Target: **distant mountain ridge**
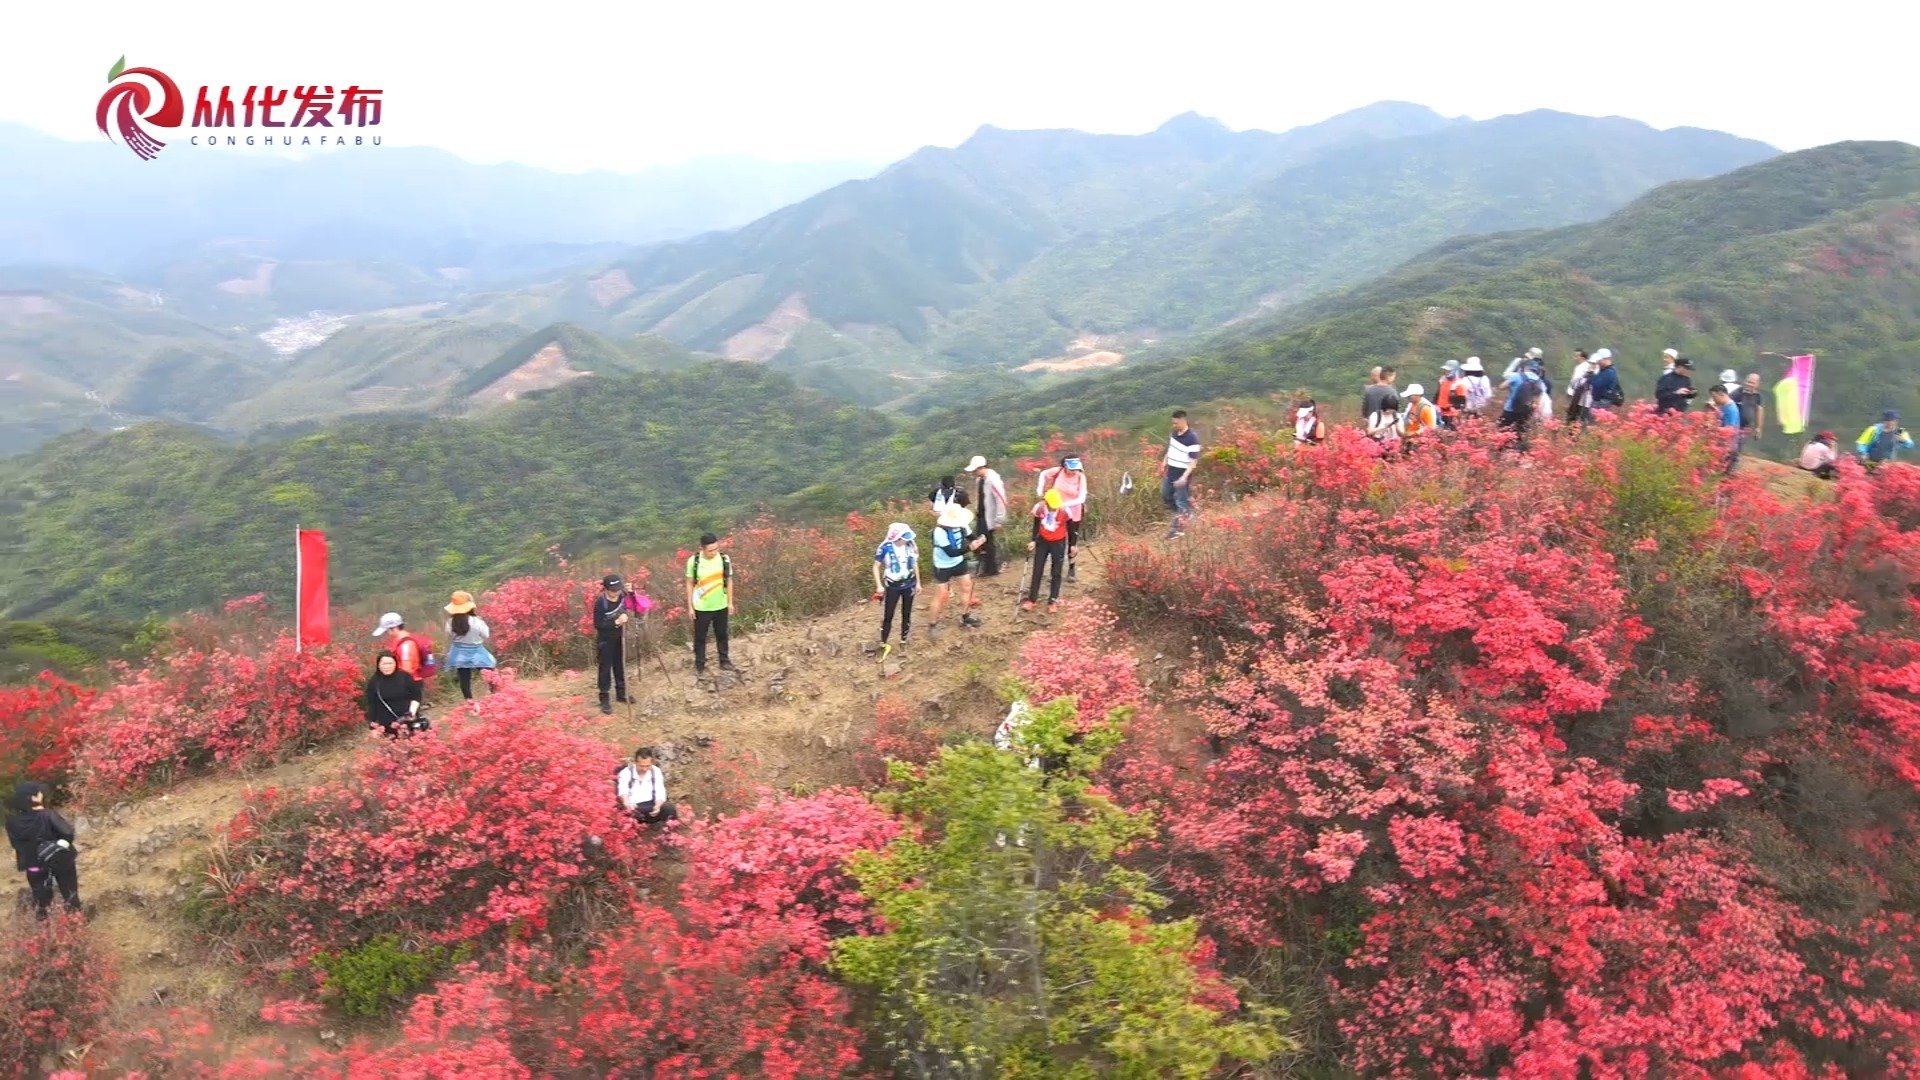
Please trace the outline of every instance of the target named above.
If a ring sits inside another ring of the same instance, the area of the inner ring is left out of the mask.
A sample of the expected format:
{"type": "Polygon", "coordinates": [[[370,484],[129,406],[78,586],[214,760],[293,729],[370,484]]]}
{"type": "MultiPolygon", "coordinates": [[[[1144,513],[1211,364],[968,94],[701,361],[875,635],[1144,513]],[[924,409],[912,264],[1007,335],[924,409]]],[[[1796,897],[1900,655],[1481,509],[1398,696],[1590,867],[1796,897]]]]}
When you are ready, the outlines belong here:
{"type": "MultiPolygon", "coordinates": [[[[1475,122],[1404,103],[1381,103],[1283,134],[1233,130],[1188,113],[1141,137],[983,128],[957,148],[921,150],[868,180],[850,182],[728,233],[648,246],[516,313],[663,336],[694,349],[771,363],[814,385],[859,383],[865,403],[884,404],[912,390],[899,379],[987,365],[1018,367],[1082,341],[1132,342],[1205,332],[1363,279],[1455,234],[1592,220],[1668,180],[1714,175],[1776,154],[1766,144],[1696,129],[1658,131],[1635,121],[1542,111],[1475,122]]],[[[505,310],[489,299],[471,310],[499,318],[505,310]]]]}

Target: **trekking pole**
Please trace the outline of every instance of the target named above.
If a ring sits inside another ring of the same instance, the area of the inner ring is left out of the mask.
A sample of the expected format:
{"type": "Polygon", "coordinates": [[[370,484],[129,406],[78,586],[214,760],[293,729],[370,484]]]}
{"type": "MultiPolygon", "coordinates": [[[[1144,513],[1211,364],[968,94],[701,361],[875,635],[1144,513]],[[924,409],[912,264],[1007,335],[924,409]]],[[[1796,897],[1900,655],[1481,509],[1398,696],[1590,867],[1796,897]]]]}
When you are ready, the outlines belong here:
{"type": "Polygon", "coordinates": [[[655,646],[649,645],[649,650],[655,658],[657,663],[666,679],[670,688],[676,688],[677,684],[666,664],[660,650],[655,646]]]}
{"type": "MultiPolygon", "coordinates": [[[[627,682],[625,676],[629,674],[628,651],[633,636],[631,632],[633,620],[629,619],[628,623],[622,629],[622,659],[621,657],[623,683],[627,682]]],[[[632,725],[634,721],[634,700],[637,690],[637,672],[634,672],[635,677],[629,685],[625,694],[629,724],[632,725]]]]}

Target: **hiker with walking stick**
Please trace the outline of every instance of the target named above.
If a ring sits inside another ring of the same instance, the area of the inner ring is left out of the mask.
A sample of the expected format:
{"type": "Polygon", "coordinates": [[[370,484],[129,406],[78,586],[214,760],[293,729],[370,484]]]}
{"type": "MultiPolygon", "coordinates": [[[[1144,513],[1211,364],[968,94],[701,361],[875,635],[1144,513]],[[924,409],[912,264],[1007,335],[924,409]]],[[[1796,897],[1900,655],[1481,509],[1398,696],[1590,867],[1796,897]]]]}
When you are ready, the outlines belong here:
{"type": "Polygon", "coordinates": [[[624,628],[632,619],[626,601],[629,594],[620,575],[608,574],[602,580],[603,591],[592,602],[592,619],[596,633],[599,707],[602,714],[611,714],[610,688],[616,695],[619,702],[628,703],[624,657],[624,628]]]}

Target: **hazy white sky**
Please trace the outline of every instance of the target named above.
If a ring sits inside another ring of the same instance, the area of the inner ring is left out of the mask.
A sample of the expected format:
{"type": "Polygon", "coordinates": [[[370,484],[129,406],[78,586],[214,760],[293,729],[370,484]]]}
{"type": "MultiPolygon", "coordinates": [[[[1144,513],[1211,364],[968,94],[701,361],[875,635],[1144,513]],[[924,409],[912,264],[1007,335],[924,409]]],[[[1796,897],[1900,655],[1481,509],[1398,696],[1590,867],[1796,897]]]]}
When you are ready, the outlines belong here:
{"type": "Polygon", "coordinates": [[[1920,140],[1910,51],[1920,7],[1904,0],[1827,0],[1763,16],[1764,7],[1679,0],[1570,4],[1533,0],[1433,3],[1186,0],[1157,4],[984,0],[955,3],[723,0],[474,4],[349,0],[294,4],[248,2],[10,3],[0,13],[0,117],[70,138],[99,138],[92,111],[115,59],[166,70],[192,96],[200,84],[362,83],[385,90],[383,133],[391,142],[437,145],[474,161],[520,161],[559,169],[632,168],[726,152],[780,159],[896,158],[924,144],[954,145],[981,124],[1137,133],[1190,109],[1235,126],[1282,130],[1380,99],[1409,100],[1475,119],[1540,108],[1722,129],[1791,150],[1847,138],[1920,140]]]}

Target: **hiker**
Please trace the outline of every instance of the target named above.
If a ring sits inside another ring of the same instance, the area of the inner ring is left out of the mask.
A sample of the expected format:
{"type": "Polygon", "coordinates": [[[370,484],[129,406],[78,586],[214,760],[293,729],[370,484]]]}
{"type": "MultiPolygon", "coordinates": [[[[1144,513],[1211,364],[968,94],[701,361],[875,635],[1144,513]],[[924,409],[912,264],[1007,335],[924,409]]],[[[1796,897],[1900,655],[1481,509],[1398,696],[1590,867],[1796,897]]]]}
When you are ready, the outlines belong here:
{"type": "Polygon", "coordinates": [[[1663,376],[1674,372],[1680,356],[1675,348],[1668,348],[1662,351],[1664,364],[1662,372],[1663,376]]]}
{"type": "Polygon", "coordinates": [[[1796,463],[1798,468],[1825,480],[1834,480],[1837,456],[1835,449],[1835,434],[1830,431],[1822,431],[1815,436],[1802,451],[1796,463]]]}
{"type": "Polygon", "coordinates": [[[1491,381],[1485,372],[1481,359],[1477,356],[1471,356],[1460,366],[1467,397],[1466,415],[1481,416],[1493,399],[1494,393],[1491,381]]]}
{"type": "Polygon", "coordinates": [[[1729,399],[1736,399],[1740,384],[1739,376],[1733,368],[1721,371],[1719,384],[1726,389],[1729,399]]]}
{"type": "Polygon", "coordinates": [[[1710,399],[1720,428],[1733,432],[1733,441],[1724,471],[1724,475],[1731,475],[1736,469],[1741,453],[1740,411],[1723,381],[1710,387],[1710,399]]]}
{"type": "Polygon", "coordinates": [[[668,801],[663,772],[655,762],[655,752],[651,746],[642,746],[635,749],[631,761],[616,771],[616,790],[622,809],[640,824],[649,826],[678,821],[677,807],[668,801]]]}
{"type": "Polygon", "coordinates": [[[1084,511],[1088,496],[1088,486],[1082,460],[1077,456],[1068,456],[1063,458],[1059,466],[1043,471],[1038,478],[1037,495],[1043,499],[1049,490],[1060,491],[1062,499],[1061,509],[1067,519],[1066,581],[1070,583],[1077,582],[1077,554],[1084,511]]]}
{"type": "Polygon", "coordinates": [[[875,586],[874,600],[884,602],[880,642],[884,650],[890,637],[896,606],[900,612],[900,646],[904,649],[909,642],[914,598],[920,585],[920,577],[916,537],[908,524],[896,522],[889,526],[885,539],[876,550],[872,569],[875,586]]]}
{"type": "Polygon", "coordinates": [[[1050,564],[1051,572],[1047,613],[1051,614],[1056,610],[1061,593],[1062,567],[1069,545],[1069,520],[1063,508],[1064,501],[1058,488],[1046,492],[1033,508],[1031,575],[1027,596],[1021,605],[1022,611],[1032,611],[1037,602],[1043,571],[1050,564]]]}
{"type": "Polygon", "coordinates": [[[1577,362],[1567,387],[1568,405],[1565,419],[1570,424],[1584,421],[1589,417],[1592,400],[1591,389],[1591,378],[1598,364],[1590,358],[1587,350],[1581,349],[1574,352],[1577,362]]]}
{"type": "Polygon", "coordinates": [[[1613,359],[1611,349],[1601,348],[1594,356],[1595,369],[1589,377],[1587,395],[1589,400],[1587,415],[1591,417],[1593,408],[1612,409],[1624,406],[1625,397],[1613,359]]]}
{"type": "Polygon", "coordinates": [[[403,730],[425,730],[425,718],[421,716],[422,694],[420,682],[401,668],[393,654],[384,652],[377,659],[365,688],[365,703],[369,731],[397,738],[403,730]]]}
{"type": "Polygon", "coordinates": [[[1432,403],[1425,399],[1423,385],[1415,383],[1407,387],[1407,399],[1405,411],[1400,417],[1399,426],[1402,439],[1401,448],[1403,453],[1411,452],[1414,445],[1437,428],[1439,423],[1438,414],[1432,403]]]}
{"type": "Polygon", "coordinates": [[[420,682],[423,696],[427,684],[437,672],[431,641],[425,636],[407,630],[402,616],[394,611],[381,616],[372,635],[378,638],[393,633],[386,646],[396,659],[399,669],[420,682]]]}
{"type": "Polygon", "coordinates": [[[1506,379],[1507,395],[1499,421],[1500,428],[1515,432],[1517,447],[1524,448],[1527,432],[1538,417],[1538,401],[1548,395],[1537,362],[1519,360],[1506,379]]]}
{"type": "Polygon", "coordinates": [[[13,796],[13,814],[7,818],[6,830],[16,854],[16,867],[26,875],[38,919],[46,920],[56,886],[68,913],[79,913],[81,909],[78,887],[75,829],[65,818],[47,806],[47,786],[37,782],[23,781],[17,784],[13,796]]]}
{"type": "Polygon", "coordinates": [[[932,513],[937,517],[944,508],[953,501],[953,497],[958,491],[954,475],[946,475],[941,477],[939,484],[929,492],[928,497],[932,513]]]}
{"type": "Polygon", "coordinates": [[[497,660],[484,645],[490,636],[490,629],[484,619],[478,616],[472,595],[465,591],[455,591],[444,609],[450,617],[447,626],[449,637],[448,666],[455,671],[459,687],[464,699],[473,700],[472,683],[475,670],[492,671],[497,667],[497,660]]]}
{"type": "Polygon", "coordinates": [[[1293,436],[1297,444],[1316,445],[1323,443],[1327,436],[1327,428],[1317,411],[1317,404],[1313,398],[1305,398],[1296,405],[1296,412],[1293,432],[1293,436]]]}
{"type": "Polygon", "coordinates": [[[1000,474],[988,467],[985,457],[976,455],[969,461],[966,471],[977,477],[977,486],[973,505],[977,507],[976,520],[981,534],[986,539],[979,549],[980,577],[998,576],[1002,569],[996,537],[997,532],[1005,526],[1009,513],[1008,497],[1000,474]]]}
{"type": "Polygon", "coordinates": [[[1732,392],[1732,399],[1740,411],[1740,430],[1743,445],[1750,441],[1756,445],[1760,441],[1764,419],[1764,407],[1760,375],[1756,372],[1747,375],[1740,386],[1732,392]]]}
{"type": "Polygon", "coordinates": [[[1675,356],[1671,369],[1659,379],[1656,388],[1656,414],[1685,413],[1697,392],[1692,386],[1691,375],[1693,368],[1692,362],[1686,358],[1675,356]]]}
{"type": "Polygon", "coordinates": [[[1400,414],[1395,410],[1384,407],[1366,417],[1366,436],[1375,442],[1380,454],[1385,455],[1397,452],[1400,444],[1400,414]]]}
{"type": "Polygon", "coordinates": [[[597,688],[601,714],[612,714],[611,690],[617,702],[629,703],[624,656],[624,628],[632,617],[626,602],[627,592],[621,576],[609,573],[602,579],[602,592],[593,600],[591,613],[596,635],[596,652],[598,665],[597,688]]]}
{"type": "Polygon", "coordinates": [[[1895,460],[1900,449],[1912,449],[1915,443],[1901,425],[1899,413],[1890,410],[1883,412],[1880,422],[1865,429],[1855,443],[1855,451],[1870,467],[1895,460]]]}
{"type": "Polygon", "coordinates": [[[1393,384],[1397,379],[1397,371],[1392,367],[1375,368],[1374,382],[1363,393],[1362,418],[1370,418],[1382,409],[1390,409],[1397,413],[1401,407],[1400,397],[1393,384]]]}
{"type": "Polygon", "coordinates": [[[984,542],[974,533],[974,519],[966,492],[958,492],[937,520],[933,535],[933,555],[934,577],[937,587],[933,600],[928,635],[931,640],[938,641],[942,616],[951,596],[953,581],[960,581],[962,604],[961,624],[965,627],[978,627],[982,622],[968,610],[974,605],[973,581],[967,556],[970,549],[984,542]]]}
{"type": "Polygon", "coordinates": [[[1456,428],[1469,403],[1469,395],[1459,361],[1449,360],[1443,364],[1443,375],[1437,386],[1433,402],[1436,407],[1440,424],[1449,429],[1456,428]]]}
{"type": "MultiPolygon", "coordinates": [[[[1192,513],[1191,483],[1202,449],[1198,436],[1190,426],[1184,409],[1176,409],[1171,415],[1171,432],[1166,453],[1161,464],[1162,501],[1173,513],[1167,539],[1181,538],[1192,513]]],[[[1392,369],[1383,371],[1383,378],[1391,378],[1392,369]]]]}
{"type": "Polygon", "coordinates": [[[714,637],[720,671],[737,672],[729,656],[729,616],[736,610],[737,596],[731,585],[730,557],[718,550],[719,540],[715,534],[707,533],[700,536],[700,550],[689,557],[686,570],[688,608],[694,613],[693,647],[696,677],[705,673],[707,661],[707,641],[710,631],[714,637]]]}

